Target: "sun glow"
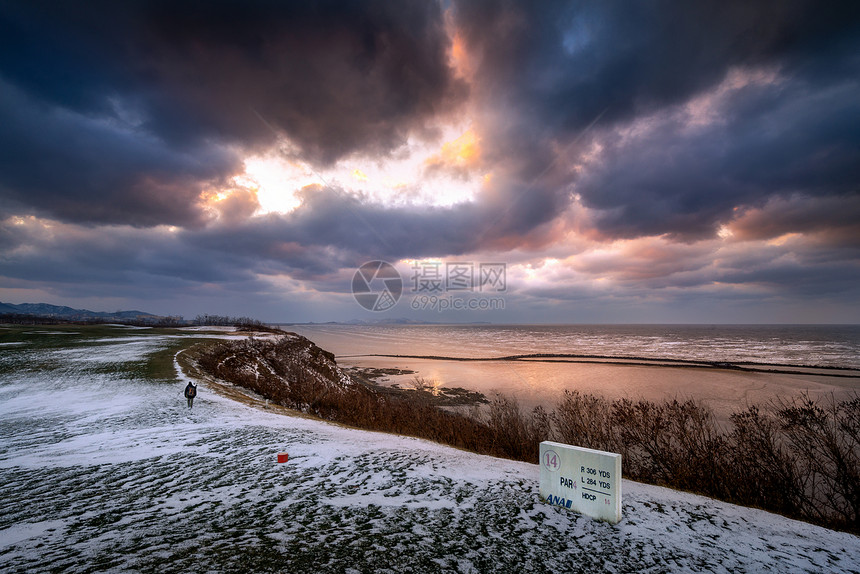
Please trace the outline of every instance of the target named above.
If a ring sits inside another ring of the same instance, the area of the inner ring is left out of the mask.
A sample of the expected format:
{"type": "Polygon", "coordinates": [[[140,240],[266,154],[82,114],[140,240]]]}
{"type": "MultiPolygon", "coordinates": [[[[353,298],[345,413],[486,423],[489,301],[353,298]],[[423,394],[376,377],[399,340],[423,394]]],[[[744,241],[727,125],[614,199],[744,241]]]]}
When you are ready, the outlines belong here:
{"type": "Polygon", "coordinates": [[[719,228],[717,233],[720,238],[725,240],[731,238],[734,234],[730,228],[724,225],[719,228]]]}
{"type": "Polygon", "coordinates": [[[289,213],[295,210],[301,203],[301,199],[296,195],[297,191],[308,185],[320,183],[320,178],[309,167],[298,162],[290,161],[277,157],[269,156],[265,157],[252,157],[245,160],[245,173],[233,178],[235,185],[255,191],[260,207],[258,214],[274,212],[281,213],[289,213]]]}
{"type": "Polygon", "coordinates": [[[442,163],[453,166],[460,167],[468,167],[476,163],[479,157],[479,140],[472,127],[456,139],[444,143],[439,154],[429,159],[428,163],[438,159],[442,163]]]}
{"type": "MultiPolygon", "coordinates": [[[[400,149],[385,157],[349,156],[331,166],[318,170],[306,162],[273,154],[247,157],[244,161],[244,172],[233,177],[232,182],[236,187],[256,195],[259,206],[256,215],[271,213],[290,213],[301,207],[303,194],[297,193],[311,184],[335,188],[344,193],[361,196],[362,200],[393,206],[447,206],[472,201],[482,188],[490,184],[489,174],[478,173],[477,167],[480,157],[480,139],[474,128],[456,124],[441,128],[441,137],[435,141],[408,140],[400,149]]],[[[207,194],[204,201],[212,206],[230,196],[230,189],[207,194]]]]}

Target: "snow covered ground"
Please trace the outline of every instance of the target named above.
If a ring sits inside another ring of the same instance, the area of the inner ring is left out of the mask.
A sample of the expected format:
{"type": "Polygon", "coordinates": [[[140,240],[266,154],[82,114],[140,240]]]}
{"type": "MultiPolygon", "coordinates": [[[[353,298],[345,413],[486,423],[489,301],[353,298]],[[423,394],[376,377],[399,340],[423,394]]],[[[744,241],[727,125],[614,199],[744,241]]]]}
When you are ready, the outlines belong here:
{"type": "Polygon", "coordinates": [[[176,342],[154,334],[135,337],[118,329],[116,340],[85,341],[79,336],[42,335],[50,345],[31,335],[23,345],[3,346],[0,357],[0,571],[6,572],[209,572],[213,571],[364,572],[860,572],[860,538],[696,496],[627,481],[623,482],[623,520],[617,525],[600,523],[538,501],[538,466],[475,455],[415,439],[347,429],[304,418],[283,416],[225,398],[202,386],[192,411],[185,408],[182,379],[149,379],[141,368],[147,356],[176,342]],[[277,464],[276,454],[289,452],[289,463],[277,464]]]}

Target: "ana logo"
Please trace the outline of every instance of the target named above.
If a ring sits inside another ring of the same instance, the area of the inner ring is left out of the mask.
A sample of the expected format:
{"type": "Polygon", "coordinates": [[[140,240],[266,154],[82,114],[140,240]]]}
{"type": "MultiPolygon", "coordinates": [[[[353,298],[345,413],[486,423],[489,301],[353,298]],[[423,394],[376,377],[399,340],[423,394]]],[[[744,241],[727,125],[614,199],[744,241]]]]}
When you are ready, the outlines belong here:
{"type": "Polygon", "coordinates": [[[385,311],[393,307],[399,299],[402,293],[403,282],[399,272],[391,264],[384,261],[371,261],[360,266],[355,272],[352,283],[352,292],[356,301],[364,308],[371,311],[385,311]]]}
{"type": "Polygon", "coordinates": [[[543,457],[542,463],[547,470],[554,472],[559,470],[560,466],[560,460],[559,456],[555,451],[551,450],[546,450],[543,457]]]}

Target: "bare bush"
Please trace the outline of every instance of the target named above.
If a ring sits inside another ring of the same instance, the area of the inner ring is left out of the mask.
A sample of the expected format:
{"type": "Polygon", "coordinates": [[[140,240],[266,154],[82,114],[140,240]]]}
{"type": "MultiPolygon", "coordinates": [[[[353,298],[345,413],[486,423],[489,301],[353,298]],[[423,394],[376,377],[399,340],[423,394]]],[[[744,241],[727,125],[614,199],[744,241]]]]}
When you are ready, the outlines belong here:
{"type": "Polygon", "coordinates": [[[429,380],[423,377],[416,375],[407,384],[418,393],[420,397],[425,397],[421,393],[426,393],[430,395],[437,396],[439,393],[439,382],[433,378],[429,380]]]}
{"type": "Polygon", "coordinates": [[[560,441],[598,450],[613,450],[617,448],[618,442],[614,432],[616,427],[612,424],[611,409],[611,403],[602,398],[588,394],[582,394],[578,391],[564,390],[564,396],[552,416],[552,420],[556,427],[558,437],[560,441]]]}
{"type": "Polygon", "coordinates": [[[857,525],[860,520],[860,435],[859,419],[860,396],[850,401],[838,402],[832,398],[823,405],[806,395],[790,401],[780,401],[776,409],[782,431],[795,454],[795,463],[802,478],[803,512],[821,520],[827,520],[836,517],[845,523],[857,525]]]}
{"type": "Polygon", "coordinates": [[[731,415],[733,427],[727,441],[725,472],[721,477],[727,499],[738,503],[765,508],[788,515],[797,515],[801,508],[804,490],[798,468],[796,454],[788,448],[776,418],[770,413],[755,406],[750,406],[745,410],[731,415]]]}

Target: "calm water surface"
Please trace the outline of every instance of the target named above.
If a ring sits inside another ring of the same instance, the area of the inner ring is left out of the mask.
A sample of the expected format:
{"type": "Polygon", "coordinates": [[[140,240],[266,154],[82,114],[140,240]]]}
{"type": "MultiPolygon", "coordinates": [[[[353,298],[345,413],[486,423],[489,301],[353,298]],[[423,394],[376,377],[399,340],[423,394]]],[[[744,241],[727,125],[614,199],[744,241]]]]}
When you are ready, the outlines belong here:
{"type": "MultiPolygon", "coordinates": [[[[814,395],[834,393],[843,396],[860,388],[860,326],[852,325],[423,325],[400,326],[305,325],[284,327],[302,334],[337,355],[340,365],[408,368],[445,386],[457,386],[486,392],[499,391],[516,397],[526,405],[555,403],[566,388],[612,396],[658,398],[670,396],[690,396],[710,400],[717,410],[731,411],[748,404],[808,391],[814,395]],[[837,367],[854,370],[843,373],[854,377],[752,373],[709,368],[695,369],[621,365],[509,361],[491,362],[463,362],[440,359],[388,358],[366,356],[376,354],[413,355],[440,357],[497,357],[534,353],[546,353],[730,362],[747,362],[776,365],[837,367]]],[[[386,384],[405,384],[412,376],[390,377],[386,384]]]]}
{"type": "Polygon", "coordinates": [[[286,326],[305,335],[339,355],[375,353],[472,357],[489,357],[528,353],[561,353],[716,361],[744,361],[777,364],[834,366],[860,368],[860,325],[718,325],[524,325],[502,326],[468,325],[362,326],[339,325],[286,326]]]}

